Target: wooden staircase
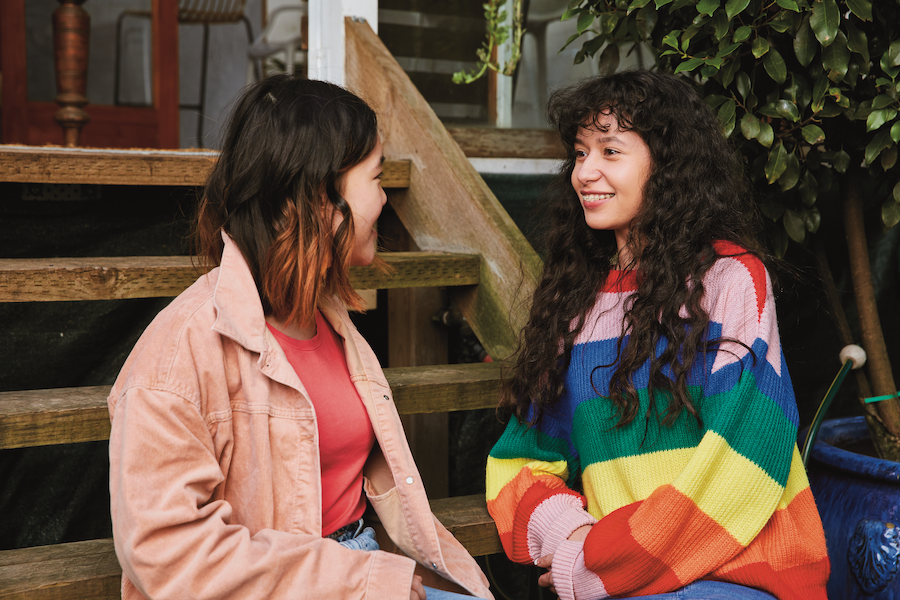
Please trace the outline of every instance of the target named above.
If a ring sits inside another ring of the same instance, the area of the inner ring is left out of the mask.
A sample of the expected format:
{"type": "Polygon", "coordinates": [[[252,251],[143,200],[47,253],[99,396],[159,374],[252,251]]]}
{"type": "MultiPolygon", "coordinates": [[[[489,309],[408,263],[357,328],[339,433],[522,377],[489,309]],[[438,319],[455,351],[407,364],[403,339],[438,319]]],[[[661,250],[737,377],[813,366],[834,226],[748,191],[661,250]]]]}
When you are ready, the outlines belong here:
{"type": "MultiPolygon", "coordinates": [[[[386,278],[370,268],[352,268],[351,277],[356,289],[446,288],[488,352],[496,358],[511,354],[540,270],[540,260],[460,149],[367,24],[347,21],[347,86],[367,100],[378,113],[387,157],[383,181],[392,207],[418,251],[382,253],[396,273],[386,278]]],[[[0,302],[39,302],[164,297],[176,296],[202,273],[188,257],[109,257],[99,258],[0,259],[0,302]]],[[[217,155],[213,152],[123,151],[0,146],[0,182],[84,184],[201,186],[217,155]]],[[[110,538],[0,552],[0,598],[44,599],[119,598],[120,570],[110,538]]],[[[0,392],[0,449],[108,440],[110,426],[106,402],[109,386],[0,392]]],[[[401,415],[428,414],[495,407],[500,374],[499,362],[478,364],[398,367],[384,369],[401,415]]],[[[482,495],[434,499],[431,508],[446,527],[476,556],[502,552],[495,525],[488,515],[482,495]]]]}

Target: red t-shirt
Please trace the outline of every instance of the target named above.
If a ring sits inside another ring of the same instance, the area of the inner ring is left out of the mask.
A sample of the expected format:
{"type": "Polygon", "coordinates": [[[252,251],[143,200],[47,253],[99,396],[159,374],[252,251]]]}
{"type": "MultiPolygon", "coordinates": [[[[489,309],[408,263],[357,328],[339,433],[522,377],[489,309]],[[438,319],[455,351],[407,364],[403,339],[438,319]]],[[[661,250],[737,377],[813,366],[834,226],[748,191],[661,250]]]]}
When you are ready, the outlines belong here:
{"type": "Polygon", "coordinates": [[[341,338],[320,313],[316,311],[317,334],[310,340],[299,340],[289,337],[267,324],[307,391],[314,407],[318,426],[322,489],[322,536],[327,535],[362,517],[366,507],[366,500],[362,485],[362,470],[375,441],[374,433],[365,408],[350,378],[341,338]]]}

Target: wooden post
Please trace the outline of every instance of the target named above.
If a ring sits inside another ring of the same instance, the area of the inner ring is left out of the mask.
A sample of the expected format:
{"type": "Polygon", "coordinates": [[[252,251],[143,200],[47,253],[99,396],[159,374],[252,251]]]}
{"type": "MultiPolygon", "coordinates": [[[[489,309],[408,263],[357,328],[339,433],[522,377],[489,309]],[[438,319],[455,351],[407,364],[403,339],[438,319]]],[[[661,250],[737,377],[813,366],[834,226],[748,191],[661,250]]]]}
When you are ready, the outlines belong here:
{"type": "Polygon", "coordinates": [[[53,117],[63,127],[66,147],[74,147],[78,145],[81,129],[91,120],[84,107],[88,102],[86,95],[86,83],[90,27],[90,15],[80,6],[87,0],[59,0],[60,6],[53,12],[53,32],[57,93],[55,100],[60,106],[53,117]]]}
{"type": "MultiPolygon", "coordinates": [[[[448,340],[445,327],[434,323],[430,318],[446,306],[446,293],[441,288],[403,288],[388,290],[388,363],[391,368],[448,364],[448,340]]],[[[446,498],[449,494],[449,421],[447,413],[430,414],[409,414],[401,416],[408,442],[430,498],[446,498]]],[[[417,246],[392,209],[387,208],[379,220],[379,230],[384,248],[391,251],[418,251],[417,246]]]]}

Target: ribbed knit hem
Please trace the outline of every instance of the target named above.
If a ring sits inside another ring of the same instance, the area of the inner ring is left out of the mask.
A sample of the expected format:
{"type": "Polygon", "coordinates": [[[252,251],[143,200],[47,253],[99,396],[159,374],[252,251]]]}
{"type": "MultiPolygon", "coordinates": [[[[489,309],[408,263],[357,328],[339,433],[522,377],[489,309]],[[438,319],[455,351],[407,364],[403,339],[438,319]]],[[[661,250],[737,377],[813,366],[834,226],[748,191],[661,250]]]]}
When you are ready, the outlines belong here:
{"type": "Polygon", "coordinates": [[[600,577],[585,567],[583,548],[583,543],[565,540],[559,544],[553,558],[552,568],[553,578],[553,583],[561,600],[598,600],[610,597],[609,596],[600,577]]]}
{"type": "Polygon", "coordinates": [[[531,558],[535,561],[544,556],[554,553],[559,543],[565,540],[578,528],[587,525],[592,525],[598,521],[584,509],[580,497],[569,494],[558,494],[548,498],[540,503],[534,510],[528,524],[528,547],[531,558]]]}

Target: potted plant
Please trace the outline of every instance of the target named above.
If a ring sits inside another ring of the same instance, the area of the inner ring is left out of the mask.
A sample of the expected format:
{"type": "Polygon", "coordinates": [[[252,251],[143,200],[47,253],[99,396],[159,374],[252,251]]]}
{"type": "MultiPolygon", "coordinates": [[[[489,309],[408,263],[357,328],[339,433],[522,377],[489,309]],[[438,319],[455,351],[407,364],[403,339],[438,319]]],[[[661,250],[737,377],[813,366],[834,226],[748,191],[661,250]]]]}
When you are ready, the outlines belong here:
{"type": "Polygon", "coordinates": [[[816,445],[809,473],[826,528],[834,571],[830,589],[833,597],[900,598],[900,530],[892,524],[900,521],[900,405],[876,305],[862,211],[874,198],[885,228],[900,223],[900,165],[897,160],[900,125],[900,0],[572,0],[563,18],[573,20],[575,30],[565,45],[582,42],[575,61],[598,60],[601,72],[615,72],[624,53],[636,51],[653,56],[658,68],[694,79],[719,117],[725,133],[737,143],[762,200],[762,211],[770,223],[774,250],[783,256],[791,242],[804,245],[814,236],[822,221],[821,203],[834,198],[845,225],[851,271],[868,377],[859,378],[861,400],[879,400],[862,403],[864,417],[851,423],[825,424],[822,435],[837,445],[869,433],[880,460],[859,456],[828,467],[817,459],[820,444],[816,445]],[[879,484],[861,483],[865,496],[853,501],[831,475],[854,470],[881,472],[879,484]],[[850,561],[884,566],[879,573],[843,575],[850,561]],[[878,523],[860,524],[851,507],[865,508],[878,523]],[[887,498],[880,505],[868,495],[882,483],[888,484],[887,498]],[[817,468],[831,473],[826,477],[816,473],[817,468]],[[867,559],[865,548],[876,548],[867,559]]]}

